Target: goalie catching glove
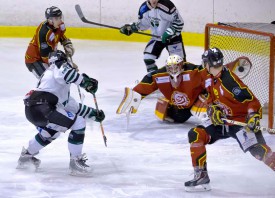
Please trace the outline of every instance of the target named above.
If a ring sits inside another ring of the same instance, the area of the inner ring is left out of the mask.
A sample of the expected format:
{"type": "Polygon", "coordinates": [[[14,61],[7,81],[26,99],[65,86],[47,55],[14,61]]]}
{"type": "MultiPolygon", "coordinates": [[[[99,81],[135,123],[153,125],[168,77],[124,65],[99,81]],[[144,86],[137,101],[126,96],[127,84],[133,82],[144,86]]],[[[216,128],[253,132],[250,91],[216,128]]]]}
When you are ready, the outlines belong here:
{"type": "Polygon", "coordinates": [[[217,105],[212,105],[208,107],[207,112],[208,115],[211,120],[211,121],[215,126],[218,125],[223,125],[224,123],[222,119],[223,117],[224,119],[224,115],[223,113],[217,105]]]}
{"type": "Polygon", "coordinates": [[[247,116],[247,120],[246,118],[247,125],[246,129],[247,131],[251,131],[255,133],[259,131],[260,130],[256,127],[259,126],[260,126],[260,116],[259,114],[254,112],[255,113],[249,113],[247,116]]]}
{"type": "Polygon", "coordinates": [[[138,28],[136,24],[137,23],[133,23],[131,24],[126,24],[120,28],[120,31],[121,33],[126,35],[129,36],[133,33],[136,32],[138,32],[138,28]]]}
{"type": "Polygon", "coordinates": [[[90,93],[95,94],[98,88],[98,81],[95,79],[91,78],[87,75],[84,73],[82,74],[83,78],[82,83],[81,81],[80,86],[86,90],[86,91],[90,93]]]}
{"type": "Polygon", "coordinates": [[[70,39],[65,39],[62,43],[63,46],[65,51],[66,55],[70,57],[74,55],[75,50],[72,43],[70,39]]]}
{"type": "Polygon", "coordinates": [[[130,113],[136,113],[141,101],[141,95],[138,93],[127,87],[125,89],[125,93],[121,103],[120,104],[116,112],[118,114],[126,113],[130,111],[130,113]]]}

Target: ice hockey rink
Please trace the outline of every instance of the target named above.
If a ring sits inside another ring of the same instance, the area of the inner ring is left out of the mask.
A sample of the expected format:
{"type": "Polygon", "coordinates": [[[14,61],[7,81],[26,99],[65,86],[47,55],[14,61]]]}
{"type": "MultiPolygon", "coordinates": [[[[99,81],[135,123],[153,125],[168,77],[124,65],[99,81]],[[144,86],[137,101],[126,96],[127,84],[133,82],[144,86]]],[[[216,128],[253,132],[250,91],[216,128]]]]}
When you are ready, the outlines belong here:
{"type": "MultiPolygon", "coordinates": [[[[27,146],[28,142],[37,132],[34,126],[26,120],[24,113],[23,97],[30,90],[36,86],[36,79],[27,69],[24,63],[24,54],[30,39],[8,39],[0,38],[1,81],[0,98],[0,125],[1,131],[0,142],[0,197],[7,198],[83,198],[107,198],[111,197],[118,198],[126,197],[137,198],[165,198],[184,197],[188,198],[215,197],[275,197],[275,173],[263,163],[255,159],[248,153],[244,154],[234,139],[222,140],[213,145],[207,146],[208,156],[208,168],[212,190],[208,192],[188,193],[184,191],[184,182],[193,178],[193,168],[192,168],[187,134],[190,128],[196,125],[198,121],[192,117],[186,124],[175,124],[163,123],[157,120],[154,114],[154,110],[157,98],[155,94],[143,100],[137,114],[131,116],[128,130],[126,123],[126,117],[115,113],[124,93],[124,87],[134,87],[137,80],[141,80],[145,72],[142,53],[146,43],[115,42],[72,39],[76,50],[73,60],[79,67],[81,73],[86,73],[90,76],[99,80],[99,88],[96,94],[99,108],[104,110],[106,115],[103,125],[108,141],[108,148],[105,147],[102,139],[100,127],[98,123],[88,120],[83,151],[87,154],[93,172],[90,177],[73,177],[68,175],[69,155],[67,144],[68,133],[63,134],[50,145],[42,150],[38,156],[42,161],[39,171],[29,170],[16,170],[16,164],[23,145],[27,146]]],[[[187,60],[199,64],[203,48],[186,46],[187,60]]],[[[264,133],[267,142],[275,151],[275,135],[264,133]]],[[[92,96],[81,89],[85,96],[84,103],[94,107],[92,96]]],[[[163,65],[168,52],[164,51],[158,63],[159,66],[163,65]]],[[[76,86],[72,84],[72,95],[79,100],[76,86]]],[[[261,125],[266,126],[266,116],[261,125]]]]}

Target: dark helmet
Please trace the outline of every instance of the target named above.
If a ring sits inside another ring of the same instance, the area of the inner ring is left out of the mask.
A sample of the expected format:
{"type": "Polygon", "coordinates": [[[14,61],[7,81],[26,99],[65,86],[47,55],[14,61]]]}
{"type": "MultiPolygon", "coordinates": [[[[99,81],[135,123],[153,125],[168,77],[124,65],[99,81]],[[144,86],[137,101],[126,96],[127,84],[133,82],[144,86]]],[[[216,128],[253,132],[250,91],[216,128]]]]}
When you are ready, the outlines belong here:
{"type": "Polygon", "coordinates": [[[202,60],[205,64],[206,61],[208,63],[210,67],[219,67],[223,65],[223,57],[224,57],[220,49],[215,47],[210,49],[209,49],[204,52],[202,56],[202,60]]]}
{"type": "Polygon", "coordinates": [[[49,61],[48,59],[49,65],[55,64],[58,68],[60,68],[62,64],[67,62],[68,60],[67,56],[66,55],[63,51],[59,50],[51,52],[49,54],[49,61]]]}
{"type": "Polygon", "coordinates": [[[45,14],[46,19],[49,19],[51,17],[57,17],[62,16],[62,11],[58,8],[54,6],[51,7],[46,9],[45,14]]]}

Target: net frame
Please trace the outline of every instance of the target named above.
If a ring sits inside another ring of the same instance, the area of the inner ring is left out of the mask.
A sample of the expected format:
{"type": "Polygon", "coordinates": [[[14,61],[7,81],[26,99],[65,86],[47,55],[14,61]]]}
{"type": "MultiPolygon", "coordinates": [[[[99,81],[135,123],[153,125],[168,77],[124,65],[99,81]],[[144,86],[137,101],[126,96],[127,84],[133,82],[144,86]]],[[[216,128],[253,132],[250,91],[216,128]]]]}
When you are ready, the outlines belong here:
{"type": "MultiPolygon", "coordinates": [[[[205,29],[205,50],[214,47],[218,47],[223,53],[225,57],[224,65],[238,57],[235,56],[247,56],[251,60],[252,64],[252,70],[250,74],[243,80],[249,87],[259,100],[262,106],[268,103],[268,127],[273,129],[274,121],[274,70],[275,40],[274,32],[270,31],[269,29],[261,28],[262,27],[270,26],[270,24],[263,24],[244,23],[246,24],[238,23],[232,24],[206,24],[205,29]],[[253,49],[251,48],[255,42],[255,49],[256,49],[258,41],[264,42],[266,45],[263,54],[258,53],[244,53],[248,49],[253,49]],[[262,77],[264,81],[263,84],[264,88],[259,87],[260,83],[253,85],[251,78],[255,81],[257,76],[262,73],[266,76],[259,77],[259,82],[262,77]],[[229,42],[231,38],[232,40],[233,46],[228,47],[223,46],[223,44],[218,42],[219,39],[221,41],[224,35],[229,42]],[[263,66],[259,63],[257,61],[259,55],[264,56],[262,55],[266,56],[260,61],[265,62],[263,66]],[[269,72],[266,75],[264,68],[269,72]],[[252,38],[256,38],[254,43],[252,38]],[[234,51],[234,44],[236,48],[236,51],[234,51]],[[259,70],[262,70],[260,74],[259,70]]],[[[275,24],[274,27],[275,30],[275,24]]]]}

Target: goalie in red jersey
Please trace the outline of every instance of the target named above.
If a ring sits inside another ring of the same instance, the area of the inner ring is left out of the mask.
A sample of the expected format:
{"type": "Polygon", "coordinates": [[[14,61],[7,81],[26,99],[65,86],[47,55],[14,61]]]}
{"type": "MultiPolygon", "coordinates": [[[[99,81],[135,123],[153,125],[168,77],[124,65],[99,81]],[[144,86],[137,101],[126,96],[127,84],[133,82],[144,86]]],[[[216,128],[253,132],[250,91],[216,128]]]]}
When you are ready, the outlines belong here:
{"type": "Polygon", "coordinates": [[[217,48],[213,48],[208,50],[202,55],[203,63],[210,75],[208,77],[205,82],[205,86],[209,95],[208,100],[208,108],[207,113],[210,119],[209,121],[190,130],[188,134],[189,139],[192,162],[194,169],[194,179],[185,183],[185,187],[186,191],[203,191],[211,189],[209,184],[210,182],[206,166],[206,149],[205,145],[212,144],[221,139],[226,139],[230,137],[234,138],[239,144],[242,150],[245,152],[249,151],[255,158],[263,162],[273,170],[275,170],[275,154],[266,143],[261,131],[256,127],[260,125],[260,120],[262,115],[260,102],[258,100],[248,87],[241,81],[239,77],[223,65],[223,53],[217,48]],[[222,118],[248,123],[245,127],[230,124],[225,122],[222,118]]]}
{"type": "Polygon", "coordinates": [[[118,114],[130,112],[131,113],[136,113],[141,100],[155,91],[158,90],[162,93],[164,97],[158,99],[155,112],[157,117],[161,120],[166,120],[168,121],[182,123],[188,120],[192,115],[190,110],[200,94],[204,89],[204,79],[208,73],[204,67],[185,62],[183,60],[180,56],[176,55],[172,55],[167,58],[166,62],[166,66],[158,70],[157,73],[150,76],[146,75],[139,84],[132,89],[128,88],[125,88],[125,95],[123,100],[117,110],[118,114]]]}

